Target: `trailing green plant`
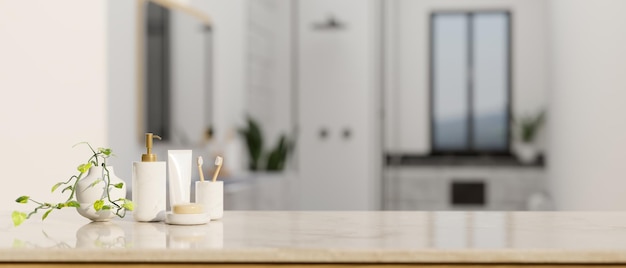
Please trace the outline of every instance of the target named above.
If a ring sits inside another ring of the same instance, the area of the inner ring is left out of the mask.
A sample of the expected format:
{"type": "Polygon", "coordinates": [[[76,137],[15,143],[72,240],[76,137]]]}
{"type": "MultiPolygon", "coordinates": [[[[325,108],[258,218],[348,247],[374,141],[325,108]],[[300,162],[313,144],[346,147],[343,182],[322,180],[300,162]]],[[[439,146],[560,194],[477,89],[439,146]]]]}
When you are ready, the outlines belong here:
{"type": "Polygon", "coordinates": [[[545,119],[545,114],[543,111],[536,115],[532,116],[528,115],[521,118],[517,123],[519,128],[521,141],[526,143],[530,143],[534,141],[539,131],[542,126],[545,119]]]}
{"type": "Polygon", "coordinates": [[[258,124],[255,120],[248,116],[247,119],[247,128],[239,129],[239,133],[243,136],[246,141],[248,152],[250,157],[249,170],[258,170],[260,167],[260,160],[262,153],[263,143],[263,139],[262,134],[260,128],[258,124]]]}
{"type": "Polygon", "coordinates": [[[92,205],[96,211],[107,210],[112,210],[118,217],[123,218],[126,214],[127,210],[132,211],[134,206],[131,200],[124,198],[120,198],[116,200],[111,200],[110,195],[110,189],[115,188],[121,189],[124,183],[111,184],[110,177],[110,173],[107,167],[106,161],[112,154],[112,150],[108,148],[98,148],[96,151],[88,142],[82,142],[73,146],[74,147],[80,144],[86,144],[93,154],[89,158],[86,163],[80,164],[77,168],[78,174],[72,176],[66,181],[62,181],[57,183],[52,187],[51,192],[55,192],[60,186],[65,186],[61,191],[62,194],[69,191],[69,195],[65,202],[58,203],[42,202],[36,200],[26,195],[18,197],[15,201],[18,203],[25,204],[29,201],[38,205],[29,213],[17,211],[13,211],[11,216],[14,226],[18,226],[35,214],[40,210],[46,210],[41,219],[45,220],[52,211],[70,207],[79,208],[80,205],[75,196],[79,180],[94,166],[103,166],[101,180],[97,180],[88,187],[92,187],[102,182],[106,184],[105,188],[107,192],[105,197],[95,201],[92,205]]]}

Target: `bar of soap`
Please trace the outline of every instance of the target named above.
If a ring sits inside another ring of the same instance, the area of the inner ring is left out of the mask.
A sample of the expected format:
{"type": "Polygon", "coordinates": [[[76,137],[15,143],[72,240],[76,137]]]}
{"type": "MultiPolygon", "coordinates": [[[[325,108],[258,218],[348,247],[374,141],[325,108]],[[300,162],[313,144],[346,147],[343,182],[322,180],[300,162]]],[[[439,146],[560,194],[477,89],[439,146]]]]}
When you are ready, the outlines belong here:
{"type": "Polygon", "coordinates": [[[174,214],[199,214],[203,213],[203,208],[201,204],[193,203],[187,203],[183,204],[178,204],[174,205],[172,210],[174,214]]]}

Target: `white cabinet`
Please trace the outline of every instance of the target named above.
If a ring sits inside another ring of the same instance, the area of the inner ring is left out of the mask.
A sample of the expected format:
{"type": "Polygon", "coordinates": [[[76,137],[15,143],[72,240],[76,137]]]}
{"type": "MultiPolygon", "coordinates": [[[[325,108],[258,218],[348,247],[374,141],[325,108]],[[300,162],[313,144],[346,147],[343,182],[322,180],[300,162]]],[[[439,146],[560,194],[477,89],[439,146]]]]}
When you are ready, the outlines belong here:
{"type": "Polygon", "coordinates": [[[384,209],[389,210],[452,210],[456,209],[505,210],[528,210],[527,203],[531,195],[546,192],[545,172],[544,168],[530,167],[452,167],[448,166],[434,167],[423,166],[425,167],[390,167],[385,170],[384,181],[384,209]],[[475,182],[484,183],[485,204],[481,206],[455,206],[451,204],[451,189],[454,182],[475,182]]]}
{"type": "Polygon", "coordinates": [[[379,115],[380,91],[378,62],[380,57],[377,34],[380,27],[378,19],[378,1],[370,0],[302,0],[297,3],[297,82],[298,124],[299,134],[297,148],[300,192],[299,193],[299,209],[348,210],[379,209],[380,204],[380,169],[381,165],[379,115]],[[332,27],[334,20],[340,27],[332,27]]]}

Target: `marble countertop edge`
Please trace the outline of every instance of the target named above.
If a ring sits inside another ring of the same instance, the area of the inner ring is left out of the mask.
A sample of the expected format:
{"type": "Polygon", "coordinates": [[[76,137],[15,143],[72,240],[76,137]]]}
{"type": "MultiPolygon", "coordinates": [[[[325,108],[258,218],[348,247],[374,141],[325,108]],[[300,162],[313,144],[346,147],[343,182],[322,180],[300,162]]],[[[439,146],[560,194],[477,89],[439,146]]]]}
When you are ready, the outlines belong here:
{"type": "Polygon", "coordinates": [[[438,263],[473,263],[496,264],[514,263],[519,264],[571,264],[575,263],[598,264],[626,264],[626,251],[596,250],[563,250],[545,249],[529,250],[485,249],[463,250],[436,250],[432,249],[416,250],[366,250],[344,249],[252,249],[206,250],[192,249],[170,250],[166,252],[156,249],[109,249],[105,252],[97,249],[74,249],[70,251],[63,249],[47,249],[44,254],[34,249],[19,249],[8,252],[0,252],[0,263],[14,262],[78,262],[127,263],[163,262],[170,263],[188,262],[205,263],[423,263],[427,264],[438,263]]]}

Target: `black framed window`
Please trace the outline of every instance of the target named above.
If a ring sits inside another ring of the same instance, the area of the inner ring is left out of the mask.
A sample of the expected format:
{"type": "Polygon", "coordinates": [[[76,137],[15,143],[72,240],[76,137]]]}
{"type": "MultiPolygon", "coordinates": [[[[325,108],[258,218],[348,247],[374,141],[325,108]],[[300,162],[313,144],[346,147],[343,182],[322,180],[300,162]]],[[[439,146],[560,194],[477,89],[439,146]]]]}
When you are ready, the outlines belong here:
{"type": "Polygon", "coordinates": [[[430,73],[431,119],[431,146],[433,154],[508,154],[510,145],[511,81],[511,30],[510,11],[486,11],[484,12],[436,12],[431,14],[430,27],[430,73]]]}

